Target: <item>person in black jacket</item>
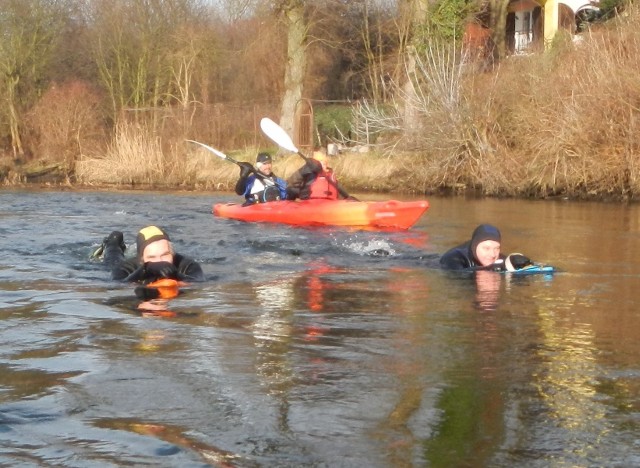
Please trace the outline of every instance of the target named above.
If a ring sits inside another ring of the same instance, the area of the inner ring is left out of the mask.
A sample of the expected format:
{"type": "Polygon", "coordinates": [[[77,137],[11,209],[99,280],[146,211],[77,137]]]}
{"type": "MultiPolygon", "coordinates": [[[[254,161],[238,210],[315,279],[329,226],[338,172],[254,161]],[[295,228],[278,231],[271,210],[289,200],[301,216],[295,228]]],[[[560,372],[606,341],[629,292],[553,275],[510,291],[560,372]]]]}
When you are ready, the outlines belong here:
{"type": "Polygon", "coordinates": [[[298,198],[302,200],[311,199],[327,199],[336,200],[341,198],[346,199],[353,198],[342,188],[338,182],[333,169],[328,166],[328,158],[326,154],[320,151],[314,151],[312,158],[306,158],[306,163],[288,178],[286,191],[288,200],[294,200],[298,198]]]}
{"type": "Polygon", "coordinates": [[[260,203],[286,199],[287,195],[286,186],[286,181],[276,176],[272,171],[272,157],[267,153],[258,153],[256,160],[257,172],[251,164],[244,162],[237,163],[240,167],[240,176],[236,184],[235,189],[236,194],[244,196],[246,200],[244,206],[260,203]]]}
{"type": "Polygon", "coordinates": [[[469,270],[512,271],[521,269],[533,263],[523,254],[513,254],[506,256],[501,253],[501,233],[495,226],[488,224],[481,224],[474,229],[470,240],[447,251],[440,259],[440,264],[444,269],[453,270],[469,270]]]}
{"type": "MultiPolygon", "coordinates": [[[[92,256],[96,257],[102,255],[105,264],[111,268],[111,279],[118,281],[139,283],[144,286],[162,279],[170,279],[188,282],[204,281],[204,274],[202,268],[195,260],[174,252],[171,241],[167,233],[157,226],[147,226],[139,231],[136,239],[137,255],[133,258],[125,259],[124,253],[126,249],[122,232],[114,231],[105,238],[102,245],[92,256]]],[[[144,299],[153,298],[154,294],[145,288],[135,290],[137,295],[142,295],[144,299]]]]}

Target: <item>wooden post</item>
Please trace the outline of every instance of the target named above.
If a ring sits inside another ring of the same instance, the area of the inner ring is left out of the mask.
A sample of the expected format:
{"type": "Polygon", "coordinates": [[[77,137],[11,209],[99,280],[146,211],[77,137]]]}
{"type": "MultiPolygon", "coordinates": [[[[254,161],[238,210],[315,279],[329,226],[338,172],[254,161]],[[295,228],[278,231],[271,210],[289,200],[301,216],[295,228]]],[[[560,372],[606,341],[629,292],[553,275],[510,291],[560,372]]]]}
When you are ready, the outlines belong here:
{"type": "Polygon", "coordinates": [[[314,148],[314,139],[313,135],[314,131],[314,115],[312,103],[307,99],[302,99],[297,103],[294,124],[294,143],[303,153],[310,154],[314,148]]]}

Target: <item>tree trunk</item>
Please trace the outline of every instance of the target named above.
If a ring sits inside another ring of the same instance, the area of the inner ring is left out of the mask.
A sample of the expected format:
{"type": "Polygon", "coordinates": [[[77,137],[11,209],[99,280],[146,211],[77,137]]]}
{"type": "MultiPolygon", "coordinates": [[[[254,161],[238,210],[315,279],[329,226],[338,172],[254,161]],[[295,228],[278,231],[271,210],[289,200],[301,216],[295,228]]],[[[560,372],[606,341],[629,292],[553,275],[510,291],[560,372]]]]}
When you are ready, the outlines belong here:
{"type": "Polygon", "coordinates": [[[427,18],[428,6],[428,0],[411,0],[408,5],[409,11],[409,17],[411,22],[410,29],[410,38],[405,53],[406,80],[403,86],[403,117],[405,130],[408,144],[410,145],[419,129],[417,114],[417,110],[415,106],[416,101],[417,101],[413,78],[415,76],[416,58],[417,51],[423,47],[426,39],[424,31],[427,18]]]}
{"type": "Polygon", "coordinates": [[[494,59],[497,62],[505,58],[507,54],[507,17],[509,0],[491,0],[490,2],[491,20],[492,40],[495,46],[493,51],[494,59]]]}
{"type": "Polygon", "coordinates": [[[20,132],[20,118],[16,106],[16,90],[19,80],[19,76],[11,76],[7,78],[6,86],[7,94],[7,103],[9,124],[11,137],[11,141],[14,157],[22,157],[24,153],[20,132]]]}
{"type": "Polygon", "coordinates": [[[291,0],[283,11],[287,26],[287,61],[285,69],[284,92],[281,109],[280,125],[287,133],[291,135],[294,129],[294,122],[296,105],[302,97],[303,88],[303,84],[306,68],[306,55],[307,27],[304,16],[304,5],[302,1],[296,0],[291,0]]]}

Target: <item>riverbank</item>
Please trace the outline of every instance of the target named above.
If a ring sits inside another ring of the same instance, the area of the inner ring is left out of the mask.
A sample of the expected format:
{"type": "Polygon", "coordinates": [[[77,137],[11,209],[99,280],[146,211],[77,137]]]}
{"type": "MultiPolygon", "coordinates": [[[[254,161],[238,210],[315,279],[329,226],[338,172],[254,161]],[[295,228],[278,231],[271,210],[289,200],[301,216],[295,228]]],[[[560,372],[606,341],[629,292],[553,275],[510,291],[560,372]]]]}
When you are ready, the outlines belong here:
{"type": "MultiPolygon", "coordinates": [[[[580,200],[631,202],[637,201],[637,195],[615,190],[599,190],[588,185],[573,187],[556,185],[552,190],[550,185],[532,185],[523,165],[520,174],[512,173],[512,179],[502,178],[503,184],[493,184],[487,187],[461,181],[453,183],[446,180],[446,168],[440,168],[426,157],[408,153],[397,153],[391,157],[376,153],[345,153],[329,158],[341,184],[350,192],[363,193],[422,195],[455,195],[542,199],[559,197],[580,200]]],[[[143,165],[136,161],[119,165],[108,159],[84,159],[77,164],[81,174],[70,174],[60,165],[37,161],[27,164],[16,164],[6,159],[0,162],[0,180],[3,187],[64,187],[74,189],[124,190],[137,189],[146,190],[223,191],[233,191],[239,171],[235,164],[217,158],[204,151],[187,147],[178,161],[164,161],[165,168],[149,168],[154,174],[141,171],[143,165]]],[[[299,156],[290,154],[280,155],[274,151],[274,172],[279,176],[286,179],[304,163],[299,156]]],[[[254,162],[257,150],[228,153],[238,161],[254,162]]]]}
{"type": "MultiPolygon", "coordinates": [[[[450,60],[431,68],[423,62],[415,77],[423,93],[413,99],[398,88],[398,101],[353,105],[352,128],[367,128],[367,133],[354,141],[370,144],[368,153],[346,152],[332,158],[332,164],[342,185],[349,191],[419,195],[455,194],[542,199],[560,197],[585,200],[639,201],[640,197],[640,166],[637,161],[640,144],[640,81],[636,72],[640,64],[640,11],[634,7],[623,17],[582,34],[580,42],[560,36],[545,53],[509,57],[487,70],[470,71],[465,61],[450,60]],[[428,84],[434,76],[449,84],[446,77],[458,77],[440,94],[428,84]],[[414,112],[405,112],[408,102],[414,112]]],[[[158,109],[158,116],[149,122],[123,119],[112,128],[104,128],[84,138],[40,141],[19,161],[8,157],[0,158],[0,185],[13,186],[28,184],[62,185],[77,188],[136,188],[205,191],[232,191],[238,176],[237,166],[185,141],[190,138],[210,143],[239,161],[254,162],[258,151],[269,151],[274,157],[274,172],[285,179],[303,163],[299,156],[280,153],[258,130],[256,121],[261,115],[276,114],[277,110],[254,112],[243,130],[255,147],[234,151],[241,145],[197,125],[184,126],[165,109],[158,109]],[[162,120],[162,127],[152,124],[162,120]]],[[[210,122],[206,116],[197,122],[210,122]]]]}

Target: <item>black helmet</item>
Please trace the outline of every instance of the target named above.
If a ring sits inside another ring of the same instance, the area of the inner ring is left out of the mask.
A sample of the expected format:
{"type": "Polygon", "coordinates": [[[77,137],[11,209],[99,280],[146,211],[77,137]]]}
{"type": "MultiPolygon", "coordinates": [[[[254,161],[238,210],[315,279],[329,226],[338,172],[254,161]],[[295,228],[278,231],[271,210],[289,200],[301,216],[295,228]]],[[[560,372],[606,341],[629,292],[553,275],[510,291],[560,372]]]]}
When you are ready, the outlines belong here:
{"type": "Polygon", "coordinates": [[[259,163],[270,163],[273,161],[272,160],[271,156],[267,153],[262,152],[257,155],[256,162],[259,163]]]}

